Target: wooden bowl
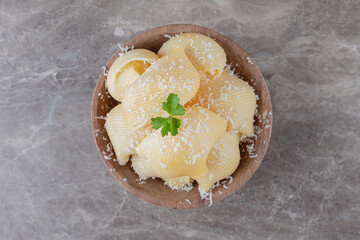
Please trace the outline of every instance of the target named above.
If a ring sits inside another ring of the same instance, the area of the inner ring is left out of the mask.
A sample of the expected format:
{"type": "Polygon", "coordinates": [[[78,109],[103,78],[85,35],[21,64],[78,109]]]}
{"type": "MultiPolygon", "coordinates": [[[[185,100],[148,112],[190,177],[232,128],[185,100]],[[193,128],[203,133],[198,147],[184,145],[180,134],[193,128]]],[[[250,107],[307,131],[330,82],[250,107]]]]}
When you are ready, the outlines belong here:
{"type": "MultiPolygon", "coordinates": [[[[207,35],[216,40],[225,50],[227,57],[228,63],[233,63],[238,73],[254,88],[256,93],[259,97],[258,103],[258,111],[262,117],[260,121],[258,117],[255,118],[255,125],[262,129],[254,143],[254,151],[251,158],[244,143],[241,147],[241,160],[237,170],[232,174],[233,180],[229,184],[230,180],[223,186],[215,188],[212,192],[212,202],[215,203],[229,196],[237,190],[247,182],[258,168],[263,158],[268,147],[271,135],[272,123],[272,107],[269,92],[264,79],[260,71],[254,62],[242,48],[225,36],[217,32],[210,29],[194,25],[182,24],[175,24],[154,28],[139,35],[127,42],[124,46],[139,48],[145,48],[157,52],[164,42],[169,39],[163,35],[174,35],[183,32],[195,32],[207,35]]],[[[105,120],[103,118],[118,102],[112,98],[105,95],[105,77],[104,69],[99,78],[93,94],[91,118],[92,122],[92,129],[97,148],[105,165],[113,177],[129,191],[138,197],[153,204],[168,208],[187,209],[200,207],[209,205],[210,201],[205,199],[201,199],[196,184],[192,190],[188,192],[187,191],[177,192],[164,185],[163,181],[159,179],[147,179],[144,184],[138,180],[139,178],[132,169],[130,161],[123,167],[113,160],[116,156],[109,156],[107,147],[110,142],[109,138],[104,127],[105,120]]],[[[118,56],[119,50],[112,57],[106,65],[107,71],[118,56]]]]}

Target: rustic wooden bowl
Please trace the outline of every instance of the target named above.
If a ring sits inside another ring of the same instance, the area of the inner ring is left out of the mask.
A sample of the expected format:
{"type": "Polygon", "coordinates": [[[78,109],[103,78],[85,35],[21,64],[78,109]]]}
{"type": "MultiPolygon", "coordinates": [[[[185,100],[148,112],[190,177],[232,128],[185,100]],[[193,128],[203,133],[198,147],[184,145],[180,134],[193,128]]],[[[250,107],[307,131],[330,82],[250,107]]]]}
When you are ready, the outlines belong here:
{"type": "MultiPolygon", "coordinates": [[[[231,40],[225,36],[217,32],[210,29],[194,25],[182,24],[177,24],[158,27],[145,32],[135,37],[125,44],[125,46],[148,49],[157,52],[164,42],[168,40],[164,35],[174,35],[183,32],[195,32],[207,35],[216,40],[224,49],[227,55],[228,63],[233,63],[236,69],[250,85],[254,87],[256,93],[259,97],[258,103],[258,111],[262,116],[262,121],[255,117],[255,125],[259,126],[262,130],[255,141],[254,148],[254,154],[251,159],[245,145],[240,146],[241,150],[241,160],[238,168],[232,175],[234,181],[223,186],[215,188],[212,192],[213,203],[220,201],[232,194],[247,182],[257,169],[263,158],[268,147],[271,135],[272,123],[272,107],[269,92],[264,79],[260,71],[254,62],[244,50],[231,40]]],[[[189,192],[184,191],[180,192],[174,191],[164,185],[163,181],[159,179],[147,179],[144,184],[139,184],[138,176],[134,172],[129,161],[125,166],[121,166],[116,162],[108,158],[115,158],[115,156],[108,157],[107,146],[110,141],[104,126],[105,121],[101,117],[106,115],[118,102],[112,98],[105,95],[105,77],[104,69],[99,78],[93,94],[91,118],[92,122],[92,129],[97,148],[105,165],[113,177],[127,189],[136,196],[153,204],[168,208],[187,209],[200,207],[209,205],[209,200],[201,199],[196,184],[194,188],[189,192]],[[184,200],[186,199],[190,200],[191,204],[184,200]]],[[[119,50],[112,57],[106,65],[107,71],[118,56],[119,50]]]]}

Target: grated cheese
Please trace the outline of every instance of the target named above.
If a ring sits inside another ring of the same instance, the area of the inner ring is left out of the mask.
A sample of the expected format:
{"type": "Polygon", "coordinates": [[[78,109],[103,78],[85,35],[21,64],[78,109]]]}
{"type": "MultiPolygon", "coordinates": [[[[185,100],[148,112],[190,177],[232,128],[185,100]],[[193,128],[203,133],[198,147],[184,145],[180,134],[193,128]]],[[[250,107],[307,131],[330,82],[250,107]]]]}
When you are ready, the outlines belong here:
{"type": "Polygon", "coordinates": [[[102,116],[98,116],[98,117],[95,116],[96,119],[106,120],[106,118],[102,116]]]}

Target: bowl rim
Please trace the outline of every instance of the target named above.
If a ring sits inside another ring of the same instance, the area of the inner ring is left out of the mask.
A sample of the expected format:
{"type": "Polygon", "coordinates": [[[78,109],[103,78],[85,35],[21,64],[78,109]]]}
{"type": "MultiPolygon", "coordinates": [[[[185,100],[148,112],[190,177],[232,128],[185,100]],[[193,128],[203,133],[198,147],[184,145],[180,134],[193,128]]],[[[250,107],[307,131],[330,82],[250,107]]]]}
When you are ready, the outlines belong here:
{"type": "MultiPolygon", "coordinates": [[[[183,30],[177,32],[197,32],[197,30],[201,30],[201,32],[206,32],[212,36],[217,35],[222,38],[223,43],[225,41],[227,45],[231,44],[235,48],[243,54],[247,58],[251,59],[253,68],[258,74],[258,76],[263,83],[263,89],[260,91],[264,91],[268,101],[268,108],[271,113],[268,124],[271,125],[267,128],[268,134],[266,140],[266,144],[262,145],[261,151],[261,156],[256,158],[256,163],[254,168],[247,169],[245,176],[241,176],[240,183],[229,185],[228,189],[224,189],[223,194],[216,196],[218,197],[211,202],[215,203],[221,201],[234,193],[242,187],[254,174],[256,172],[262,161],[268,148],[271,136],[273,121],[272,107],[270,95],[266,82],[259,68],[246,52],[235,42],[223,34],[208,28],[191,24],[170,24],[156,27],[145,31],[137,35],[124,44],[123,47],[132,47],[137,41],[145,36],[153,33],[154,32],[164,32],[164,30],[171,28],[178,28],[183,30]]],[[[203,199],[198,202],[186,205],[182,204],[169,204],[165,201],[159,201],[159,199],[152,196],[149,196],[135,189],[129,184],[118,176],[114,171],[111,171],[108,163],[101,151],[96,133],[97,125],[96,112],[99,100],[98,97],[99,90],[105,82],[104,73],[105,75],[105,69],[103,69],[98,79],[92,95],[91,112],[91,122],[93,137],[99,154],[104,164],[111,175],[127,190],[137,197],[142,199],[155,205],[167,208],[184,209],[188,209],[202,207],[209,204],[209,200],[203,199]]],[[[114,60],[118,57],[121,50],[119,49],[108,61],[106,65],[108,70],[114,60]]]]}

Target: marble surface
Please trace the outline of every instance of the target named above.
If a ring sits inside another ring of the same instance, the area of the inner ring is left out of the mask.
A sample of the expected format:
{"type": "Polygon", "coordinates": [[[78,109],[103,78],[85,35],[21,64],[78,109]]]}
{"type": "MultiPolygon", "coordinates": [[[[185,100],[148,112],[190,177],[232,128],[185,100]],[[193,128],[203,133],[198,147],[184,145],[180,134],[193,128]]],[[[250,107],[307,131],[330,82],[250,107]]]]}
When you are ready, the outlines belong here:
{"type": "Polygon", "coordinates": [[[59,0],[49,1],[1,0],[0,5],[0,185],[0,239],[330,239],[360,239],[360,4],[358,0],[338,1],[263,1],[259,0],[239,1],[99,1],[91,0],[83,1],[59,0]],[[150,28],[171,23],[191,23],[208,27],[223,33],[238,43],[251,55],[262,71],[272,96],[274,121],[272,140],[267,154],[262,164],[251,180],[235,194],[209,208],[181,211],[164,209],[147,203],[126,192],[107,172],[96,150],[91,133],[90,108],[92,92],[102,67],[117,49],[117,45],[150,28]]]}

